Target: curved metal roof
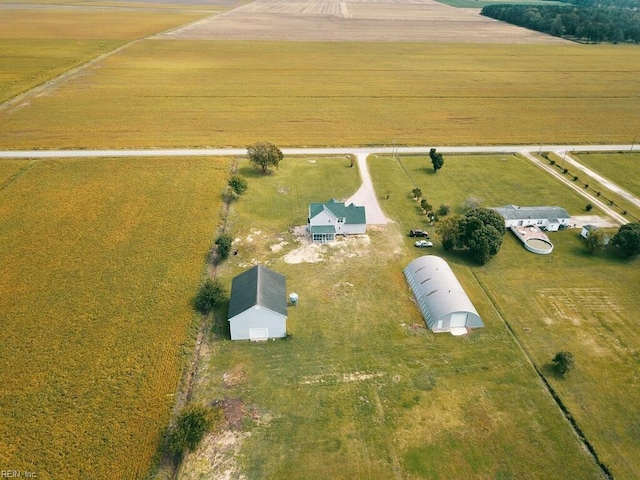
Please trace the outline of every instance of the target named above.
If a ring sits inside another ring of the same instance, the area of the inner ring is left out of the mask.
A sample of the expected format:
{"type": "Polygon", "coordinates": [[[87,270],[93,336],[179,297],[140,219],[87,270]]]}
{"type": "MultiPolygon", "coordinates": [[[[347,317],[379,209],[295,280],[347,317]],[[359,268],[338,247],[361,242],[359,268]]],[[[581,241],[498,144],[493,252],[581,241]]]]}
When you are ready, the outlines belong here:
{"type": "Polygon", "coordinates": [[[411,287],[419,307],[429,328],[433,329],[437,321],[456,313],[468,313],[467,327],[479,327],[483,326],[482,320],[450,267],[444,259],[431,255],[426,255],[413,260],[404,270],[405,277],[411,287]]]}

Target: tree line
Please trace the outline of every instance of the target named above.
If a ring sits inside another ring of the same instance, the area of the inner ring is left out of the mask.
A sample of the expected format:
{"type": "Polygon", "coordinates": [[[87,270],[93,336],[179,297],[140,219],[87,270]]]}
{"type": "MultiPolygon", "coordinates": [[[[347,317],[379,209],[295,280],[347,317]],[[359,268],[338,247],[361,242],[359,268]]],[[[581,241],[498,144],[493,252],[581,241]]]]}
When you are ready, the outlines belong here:
{"type": "MultiPolygon", "coordinates": [[[[497,4],[485,6],[480,14],[502,21],[552,35],[594,42],[606,41],[615,43],[624,42],[640,43],[640,8],[622,8],[607,4],[607,0],[602,1],[588,0],[574,0],[575,5],[525,5],[521,4],[505,5],[497,4]]],[[[639,2],[630,1],[633,5],[639,2]]]]}

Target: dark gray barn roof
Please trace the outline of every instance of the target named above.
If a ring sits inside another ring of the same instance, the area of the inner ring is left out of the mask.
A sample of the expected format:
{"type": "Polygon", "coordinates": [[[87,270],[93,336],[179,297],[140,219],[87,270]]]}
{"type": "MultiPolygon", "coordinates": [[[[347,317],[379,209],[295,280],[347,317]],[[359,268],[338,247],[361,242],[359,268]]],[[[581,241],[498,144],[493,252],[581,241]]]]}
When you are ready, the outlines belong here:
{"type": "Polygon", "coordinates": [[[232,284],[228,318],[231,318],[257,305],[287,316],[286,281],[284,276],[261,265],[258,265],[240,274],[233,279],[232,284]]]}

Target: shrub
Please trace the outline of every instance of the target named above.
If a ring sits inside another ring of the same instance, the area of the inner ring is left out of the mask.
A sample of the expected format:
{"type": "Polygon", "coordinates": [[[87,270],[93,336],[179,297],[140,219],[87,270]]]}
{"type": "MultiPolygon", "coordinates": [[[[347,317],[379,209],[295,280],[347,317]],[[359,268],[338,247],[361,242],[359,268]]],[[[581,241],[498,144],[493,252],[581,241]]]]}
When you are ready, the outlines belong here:
{"type": "Polygon", "coordinates": [[[199,312],[205,315],[209,313],[216,305],[222,303],[226,296],[225,288],[216,280],[207,279],[200,289],[194,300],[194,308],[199,312]]]}
{"type": "Polygon", "coordinates": [[[190,406],[180,413],[173,428],[169,431],[168,445],[171,452],[176,455],[181,455],[188,450],[195,450],[207,432],[222,421],[222,412],[219,407],[214,410],[201,406],[190,406]]]}
{"type": "Polygon", "coordinates": [[[468,196],[463,203],[463,208],[465,211],[472,210],[476,208],[479,208],[481,204],[481,199],[475,196],[468,196]]]}
{"type": "Polygon", "coordinates": [[[247,190],[248,186],[246,179],[237,175],[231,177],[228,183],[228,185],[235,194],[239,196],[243,194],[247,190]]]}
{"type": "Polygon", "coordinates": [[[232,244],[233,243],[233,239],[229,233],[223,233],[216,239],[215,243],[217,246],[217,250],[219,258],[223,260],[227,259],[230,253],[232,244]]]}
{"type": "Polygon", "coordinates": [[[578,176],[573,176],[573,181],[577,181],[578,180],[578,176]]]}
{"type": "Polygon", "coordinates": [[[568,172],[568,168],[564,168],[563,171],[564,174],[567,174],[568,172]]]}
{"type": "Polygon", "coordinates": [[[584,186],[585,189],[588,189],[589,188],[589,184],[585,183],[584,186]]]}
{"type": "Polygon", "coordinates": [[[574,367],[574,362],[573,355],[569,352],[565,351],[561,351],[556,354],[552,361],[556,369],[560,375],[564,376],[571,371],[574,367]]]}
{"type": "Polygon", "coordinates": [[[451,209],[451,207],[450,206],[445,204],[441,204],[439,208],[437,213],[442,216],[445,216],[450,213],[451,209]]]}
{"type": "Polygon", "coordinates": [[[586,210],[587,211],[591,211],[593,209],[593,205],[590,203],[588,204],[587,204],[585,208],[586,210]]]}

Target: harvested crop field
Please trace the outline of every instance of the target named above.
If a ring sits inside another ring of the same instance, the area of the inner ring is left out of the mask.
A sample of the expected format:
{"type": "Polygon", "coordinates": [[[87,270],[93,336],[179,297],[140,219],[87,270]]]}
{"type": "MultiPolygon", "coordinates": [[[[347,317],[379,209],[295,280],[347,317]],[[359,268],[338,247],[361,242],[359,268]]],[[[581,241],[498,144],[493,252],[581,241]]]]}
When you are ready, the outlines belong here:
{"type": "Polygon", "coordinates": [[[196,39],[235,39],[312,41],[405,41],[485,43],[566,43],[560,39],[483,17],[477,13],[454,8],[431,0],[402,1],[398,2],[392,0],[368,1],[312,0],[308,2],[293,0],[257,0],[218,16],[209,18],[161,36],[165,38],[196,39]]]}

